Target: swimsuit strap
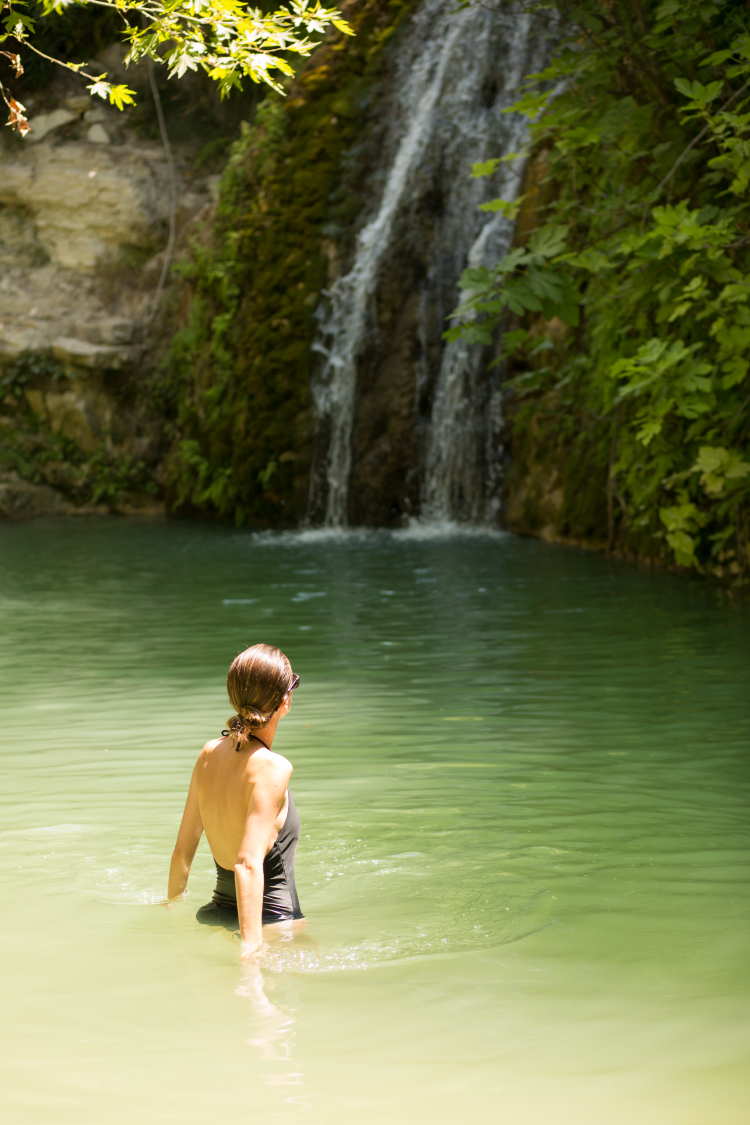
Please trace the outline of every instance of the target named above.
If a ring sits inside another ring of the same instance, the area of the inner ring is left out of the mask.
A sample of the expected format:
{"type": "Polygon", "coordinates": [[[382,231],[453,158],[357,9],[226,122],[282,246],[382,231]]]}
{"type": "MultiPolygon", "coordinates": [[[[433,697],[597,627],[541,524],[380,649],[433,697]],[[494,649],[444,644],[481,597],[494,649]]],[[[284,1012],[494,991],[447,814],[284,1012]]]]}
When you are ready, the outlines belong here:
{"type": "MultiPolygon", "coordinates": [[[[256,740],[270,752],[271,748],[258,736],[254,734],[252,738],[256,740]]],[[[225,737],[231,736],[233,733],[226,729],[222,731],[222,735],[225,737]]],[[[239,752],[240,745],[239,740],[235,747],[235,751],[239,752]]]]}
{"type": "Polygon", "coordinates": [[[270,751],[271,749],[264,741],[255,734],[251,737],[261,743],[261,745],[265,748],[270,751]]]}

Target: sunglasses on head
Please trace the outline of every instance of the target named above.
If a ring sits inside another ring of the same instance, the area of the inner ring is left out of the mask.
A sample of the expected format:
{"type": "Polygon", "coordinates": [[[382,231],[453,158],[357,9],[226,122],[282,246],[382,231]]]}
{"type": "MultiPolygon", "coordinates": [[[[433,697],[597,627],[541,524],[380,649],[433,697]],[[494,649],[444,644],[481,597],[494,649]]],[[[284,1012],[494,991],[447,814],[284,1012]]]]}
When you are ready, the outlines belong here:
{"type": "Polygon", "coordinates": [[[290,692],[294,690],[298,686],[300,682],[300,676],[296,674],[293,674],[293,678],[290,686],[286,690],[285,694],[290,692]]]}

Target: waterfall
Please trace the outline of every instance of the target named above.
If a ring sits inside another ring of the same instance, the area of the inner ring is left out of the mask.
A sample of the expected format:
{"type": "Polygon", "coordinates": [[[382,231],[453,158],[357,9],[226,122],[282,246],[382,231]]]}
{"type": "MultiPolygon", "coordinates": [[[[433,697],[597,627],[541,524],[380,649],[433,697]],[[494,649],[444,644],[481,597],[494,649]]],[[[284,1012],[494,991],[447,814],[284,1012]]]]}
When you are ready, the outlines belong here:
{"type": "MultiPolygon", "coordinates": [[[[486,377],[484,349],[460,339],[447,344],[443,351],[435,391],[425,469],[421,513],[426,520],[462,520],[476,523],[493,521],[499,511],[501,413],[499,387],[486,377]]],[[[482,228],[470,249],[467,259],[468,267],[491,266],[508,252],[513,232],[512,225],[500,213],[482,228]]],[[[506,152],[519,151],[524,141],[525,123],[517,120],[509,133],[506,152]]],[[[499,193],[510,202],[517,197],[520,180],[517,174],[514,180],[507,175],[499,186],[499,193]]],[[[460,304],[465,294],[459,293],[460,304]]]]}
{"type": "MultiPolygon", "coordinates": [[[[312,489],[325,497],[320,513],[328,527],[348,524],[353,466],[353,430],[361,394],[394,369],[396,343],[378,322],[378,310],[385,300],[398,307],[412,299],[414,286],[400,267],[407,245],[424,264],[419,282],[419,311],[404,331],[410,352],[409,372],[401,377],[400,400],[412,396],[415,469],[391,477],[421,475],[420,508],[430,518],[485,519],[492,506],[497,474],[493,459],[498,415],[479,349],[459,342],[447,346],[440,340],[446,316],[458,300],[457,281],[465,265],[493,261],[504,252],[512,235],[512,225],[501,216],[480,213],[477,204],[501,192],[508,199],[518,191],[519,168],[503,164],[505,182],[472,179],[471,163],[517,150],[523,143],[524,125],[501,110],[515,98],[521,78],[544,59],[544,46],[529,17],[507,7],[499,13],[483,7],[455,11],[454,0],[424,0],[400,36],[394,79],[379,112],[387,116],[381,146],[383,166],[372,169],[372,182],[381,184],[358,235],[350,268],[329,287],[314,347],[322,359],[312,388],[319,433],[325,433],[327,450],[313,470],[312,489]],[[425,237],[418,234],[431,190],[438,200],[425,237]]],[[[377,450],[372,450],[368,461],[377,461],[377,450]]]]}

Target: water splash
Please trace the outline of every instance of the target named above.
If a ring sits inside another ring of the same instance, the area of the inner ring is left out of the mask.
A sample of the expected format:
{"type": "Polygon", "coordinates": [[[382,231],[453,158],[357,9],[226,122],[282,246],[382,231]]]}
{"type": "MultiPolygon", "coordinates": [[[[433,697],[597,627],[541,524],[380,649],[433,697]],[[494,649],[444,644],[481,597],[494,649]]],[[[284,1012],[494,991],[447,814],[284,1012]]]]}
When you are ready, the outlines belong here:
{"type": "Polygon", "coordinates": [[[356,527],[336,527],[304,528],[297,530],[266,530],[259,532],[241,533],[241,538],[246,538],[255,545],[266,547],[290,547],[326,545],[332,544],[349,545],[385,544],[391,541],[401,542],[442,541],[471,538],[501,540],[507,537],[508,533],[489,526],[473,526],[446,519],[426,520],[412,519],[401,528],[392,529],[356,527]]]}
{"type": "Polygon", "coordinates": [[[340,946],[325,943],[317,948],[306,947],[292,940],[270,942],[262,955],[262,968],[272,973],[323,973],[347,971],[366,971],[397,962],[451,956],[473,950],[488,949],[521,941],[549,925],[552,915],[550,895],[545,889],[518,889],[511,895],[503,898],[510,906],[497,907],[484,917],[473,914],[451,916],[450,911],[432,914],[418,922],[404,922],[397,932],[340,946]]]}

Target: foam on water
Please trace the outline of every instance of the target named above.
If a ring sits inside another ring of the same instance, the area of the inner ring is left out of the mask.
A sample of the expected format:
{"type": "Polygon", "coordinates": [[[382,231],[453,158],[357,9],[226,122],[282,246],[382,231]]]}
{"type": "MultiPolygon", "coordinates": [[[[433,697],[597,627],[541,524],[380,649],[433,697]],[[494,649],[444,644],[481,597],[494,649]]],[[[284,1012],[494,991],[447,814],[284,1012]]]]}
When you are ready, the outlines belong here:
{"type": "MultiPolygon", "coordinates": [[[[335,544],[350,545],[387,543],[388,541],[417,542],[461,540],[470,539],[499,541],[507,537],[508,533],[492,526],[463,523],[448,519],[424,519],[412,518],[402,527],[389,529],[385,528],[350,527],[340,526],[315,528],[305,527],[296,530],[252,532],[247,538],[254,544],[265,546],[309,546],[335,544]]],[[[225,604],[240,604],[243,599],[223,599],[225,604]]]]}

